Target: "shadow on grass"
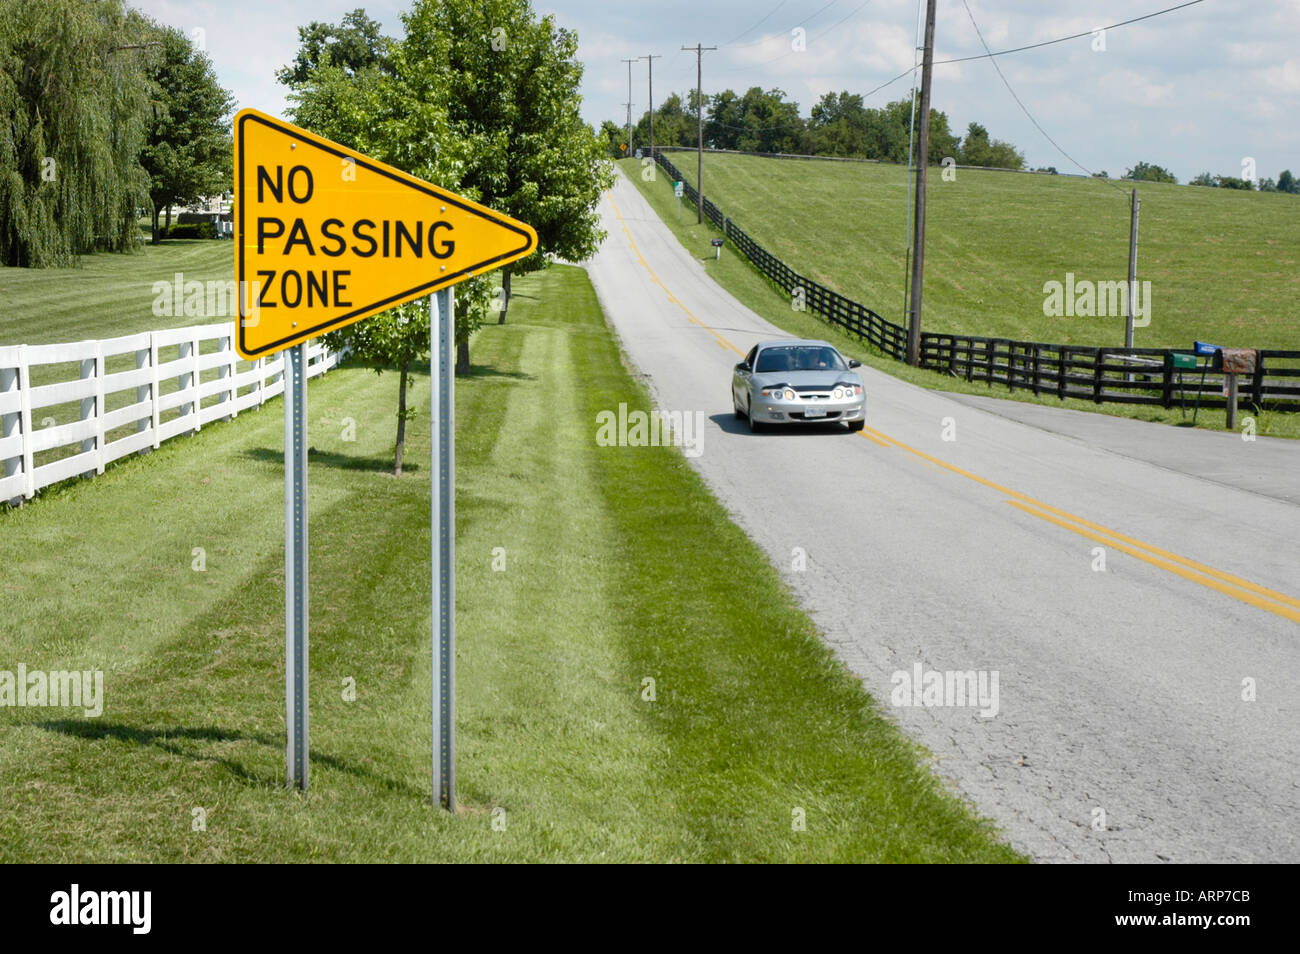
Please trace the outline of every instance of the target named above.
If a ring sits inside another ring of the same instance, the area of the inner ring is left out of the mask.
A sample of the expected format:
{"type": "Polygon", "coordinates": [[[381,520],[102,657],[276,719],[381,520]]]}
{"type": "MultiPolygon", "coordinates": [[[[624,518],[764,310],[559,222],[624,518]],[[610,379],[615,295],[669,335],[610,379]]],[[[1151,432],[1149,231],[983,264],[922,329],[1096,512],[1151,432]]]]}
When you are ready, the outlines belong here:
{"type": "Polygon", "coordinates": [[[466,372],[457,371],[455,377],[459,380],[470,378],[501,378],[505,379],[531,381],[536,380],[536,375],[517,371],[503,371],[487,365],[476,365],[471,362],[470,370],[466,372]]]}
{"type": "MultiPolygon", "coordinates": [[[[393,470],[393,460],[392,456],[378,457],[356,457],[348,455],[308,448],[308,465],[324,466],[344,470],[387,473],[391,475],[393,470]]],[[[282,450],[264,447],[245,451],[243,457],[267,463],[283,464],[284,455],[282,450]]],[[[403,466],[404,473],[417,471],[421,469],[419,464],[404,459],[403,466]]]]}
{"type": "MultiPolygon", "coordinates": [[[[174,756],[222,765],[235,777],[248,784],[260,787],[281,787],[284,781],[281,775],[256,774],[234,759],[219,756],[205,749],[184,747],[183,742],[249,742],[283,752],[285,738],[261,733],[249,733],[212,726],[151,729],[110,722],[68,719],[39,722],[34,724],[45,730],[97,742],[114,741],[154,747],[174,756]]],[[[312,764],[343,772],[392,792],[415,798],[429,798],[429,793],[417,791],[401,781],[391,779],[338,758],[312,750],[309,756],[312,764]]]]}

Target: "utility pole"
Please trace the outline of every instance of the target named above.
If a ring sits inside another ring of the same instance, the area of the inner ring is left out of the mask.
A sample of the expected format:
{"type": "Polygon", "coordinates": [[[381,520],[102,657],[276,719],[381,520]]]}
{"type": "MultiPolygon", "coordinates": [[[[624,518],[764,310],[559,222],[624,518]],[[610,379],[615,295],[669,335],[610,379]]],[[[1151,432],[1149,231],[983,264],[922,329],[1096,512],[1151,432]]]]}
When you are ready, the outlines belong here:
{"type": "Polygon", "coordinates": [[[1136,187],[1132,189],[1131,205],[1130,244],[1129,254],[1128,273],[1127,315],[1126,322],[1125,347],[1130,349],[1134,347],[1134,312],[1135,306],[1137,250],[1140,201],[1136,187]]]}
{"type": "Polygon", "coordinates": [[[626,138],[625,143],[627,156],[632,155],[632,136],[631,131],[632,127],[631,118],[632,100],[631,102],[632,88],[632,64],[636,62],[636,58],[620,60],[628,65],[628,90],[627,115],[626,138]]]}
{"type": "MultiPolygon", "coordinates": [[[[702,53],[706,51],[715,51],[718,47],[712,46],[707,48],[698,43],[694,49],[697,54],[697,224],[702,224],[704,192],[702,169],[703,138],[702,133],[702,53]]],[[[681,46],[682,51],[688,51],[693,48],[686,46],[681,46]]]]}
{"type": "Polygon", "coordinates": [[[907,364],[918,365],[921,333],[925,230],[926,225],[925,208],[928,162],[932,66],[936,9],[936,0],[927,0],[927,7],[923,59],[920,114],[920,130],[917,159],[917,178],[916,182],[914,248],[912,263],[911,298],[906,355],[907,364]]]}
{"type": "Polygon", "coordinates": [[[648,97],[649,103],[648,110],[649,120],[650,156],[653,160],[654,154],[653,113],[653,59],[658,58],[662,58],[662,55],[650,54],[637,59],[647,59],[649,71],[648,76],[648,97]]]}

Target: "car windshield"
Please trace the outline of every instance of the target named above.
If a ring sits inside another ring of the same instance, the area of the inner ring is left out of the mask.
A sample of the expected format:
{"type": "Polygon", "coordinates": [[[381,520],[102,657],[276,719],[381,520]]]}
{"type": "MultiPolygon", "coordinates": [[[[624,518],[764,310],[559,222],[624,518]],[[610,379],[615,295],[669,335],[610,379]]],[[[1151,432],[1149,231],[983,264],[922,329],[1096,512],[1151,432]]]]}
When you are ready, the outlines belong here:
{"type": "Polygon", "coordinates": [[[756,373],[764,373],[790,371],[846,370],[846,364],[836,350],[828,346],[811,345],[807,346],[786,346],[765,348],[757,357],[756,373]]]}

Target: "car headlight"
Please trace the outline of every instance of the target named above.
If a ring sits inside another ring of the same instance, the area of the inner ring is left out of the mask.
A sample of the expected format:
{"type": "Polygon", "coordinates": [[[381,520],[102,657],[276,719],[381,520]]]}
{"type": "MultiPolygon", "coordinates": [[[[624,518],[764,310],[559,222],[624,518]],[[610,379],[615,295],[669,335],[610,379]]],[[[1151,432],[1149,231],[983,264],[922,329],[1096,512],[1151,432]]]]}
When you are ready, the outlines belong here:
{"type": "Polygon", "coordinates": [[[832,393],[832,399],[838,401],[843,399],[845,395],[844,391],[841,387],[836,387],[832,393]]]}
{"type": "Polygon", "coordinates": [[[785,399],[792,401],[796,399],[796,394],[793,389],[786,389],[784,393],[785,399]]]}

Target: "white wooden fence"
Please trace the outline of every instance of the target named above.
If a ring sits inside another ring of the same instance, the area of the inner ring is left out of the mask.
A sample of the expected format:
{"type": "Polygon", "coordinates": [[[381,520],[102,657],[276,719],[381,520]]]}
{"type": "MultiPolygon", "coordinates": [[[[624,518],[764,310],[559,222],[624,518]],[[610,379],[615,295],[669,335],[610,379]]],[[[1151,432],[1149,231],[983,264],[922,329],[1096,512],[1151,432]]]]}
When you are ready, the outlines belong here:
{"type": "MultiPolygon", "coordinates": [[[[129,454],[160,446],[161,442],[265,403],[283,392],[283,353],[250,362],[234,351],[234,322],[229,322],[64,344],[0,346],[0,501],[16,502],[33,496],[42,488],[74,476],[101,474],[107,464],[129,454]],[[80,409],[74,420],[61,424],[44,410],[59,410],[69,417],[76,401],[80,409]],[[123,370],[108,371],[110,364],[123,370]]],[[[307,346],[309,379],[335,367],[339,358],[314,339],[307,346]]]]}

